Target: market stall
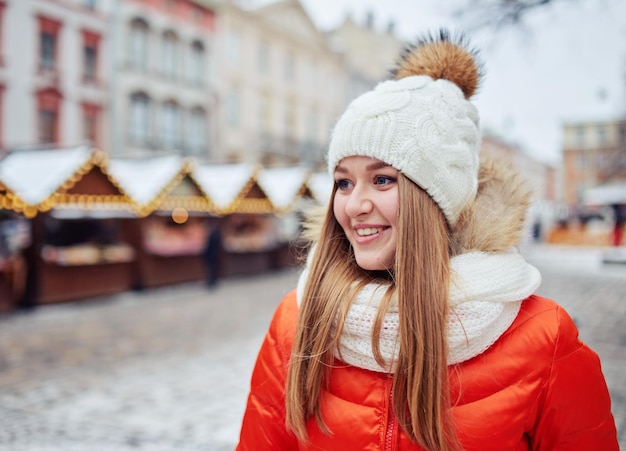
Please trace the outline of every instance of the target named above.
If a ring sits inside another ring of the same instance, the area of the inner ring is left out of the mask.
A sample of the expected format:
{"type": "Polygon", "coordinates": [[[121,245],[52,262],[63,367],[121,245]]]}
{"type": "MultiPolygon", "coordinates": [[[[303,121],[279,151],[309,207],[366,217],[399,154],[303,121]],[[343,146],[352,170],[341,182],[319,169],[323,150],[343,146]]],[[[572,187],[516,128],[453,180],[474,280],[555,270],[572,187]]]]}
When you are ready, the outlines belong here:
{"type": "Polygon", "coordinates": [[[131,243],[137,254],[135,265],[137,275],[136,288],[151,287],[200,280],[205,277],[205,269],[202,257],[206,242],[211,213],[216,208],[194,179],[192,172],[195,162],[176,156],[164,156],[139,161],[117,160],[111,162],[110,170],[139,207],[140,217],[124,220],[123,233],[127,240],[131,243]]]}
{"type": "Polygon", "coordinates": [[[132,247],[121,239],[119,227],[121,218],[135,216],[136,207],[106,170],[107,159],[105,153],[87,146],[78,146],[73,148],[14,151],[0,162],[0,180],[15,195],[17,208],[30,222],[31,243],[24,253],[28,271],[24,296],[21,302],[24,306],[61,302],[130,290],[134,284],[132,268],[134,253],[132,247]]]}

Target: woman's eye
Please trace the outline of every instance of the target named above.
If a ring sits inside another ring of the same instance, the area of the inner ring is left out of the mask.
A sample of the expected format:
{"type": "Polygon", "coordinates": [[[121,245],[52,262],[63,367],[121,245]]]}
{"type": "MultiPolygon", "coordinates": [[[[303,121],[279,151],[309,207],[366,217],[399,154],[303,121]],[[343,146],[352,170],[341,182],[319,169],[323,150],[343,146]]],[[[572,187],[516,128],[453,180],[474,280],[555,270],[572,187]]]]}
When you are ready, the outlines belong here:
{"type": "Polygon", "coordinates": [[[374,184],[378,186],[386,186],[394,183],[396,180],[392,177],[381,175],[377,175],[374,179],[374,184]]]}
{"type": "Polygon", "coordinates": [[[351,185],[349,181],[345,179],[339,179],[341,180],[336,180],[335,184],[336,183],[338,190],[344,190],[349,189],[351,185]]]}

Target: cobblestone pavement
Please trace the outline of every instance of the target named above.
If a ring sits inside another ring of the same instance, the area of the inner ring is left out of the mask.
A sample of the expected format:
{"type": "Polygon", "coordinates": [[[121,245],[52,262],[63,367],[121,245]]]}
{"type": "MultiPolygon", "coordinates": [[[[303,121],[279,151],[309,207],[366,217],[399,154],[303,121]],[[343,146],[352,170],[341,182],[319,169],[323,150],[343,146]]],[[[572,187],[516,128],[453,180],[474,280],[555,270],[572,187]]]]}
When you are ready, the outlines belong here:
{"type": "MultiPolygon", "coordinates": [[[[17,313],[0,318],[0,450],[35,451],[232,450],[236,442],[254,359],[276,304],[296,283],[298,272],[288,270],[254,277],[226,279],[216,291],[208,291],[200,283],[155,289],[69,304],[41,307],[29,313],[17,313]]],[[[541,269],[544,278],[538,293],[555,299],[563,305],[579,325],[581,337],[600,355],[612,398],[622,449],[626,446],[626,265],[602,265],[599,250],[544,247],[525,248],[528,259],[541,269]]]]}

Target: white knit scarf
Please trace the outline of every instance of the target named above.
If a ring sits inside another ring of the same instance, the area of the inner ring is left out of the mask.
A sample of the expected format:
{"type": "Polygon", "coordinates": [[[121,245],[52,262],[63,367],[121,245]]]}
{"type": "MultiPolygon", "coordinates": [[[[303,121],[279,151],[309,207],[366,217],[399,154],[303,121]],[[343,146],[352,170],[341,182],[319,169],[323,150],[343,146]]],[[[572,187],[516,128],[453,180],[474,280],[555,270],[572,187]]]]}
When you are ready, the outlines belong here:
{"type": "MultiPolygon", "coordinates": [[[[451,258],[450,314],[447,321],[448,363],[450,365],[468,360],[486,351],[509,327],[517,316],[522,302],[538,288],[541,278],[539,271],[525,261],[519,253],[513,250],[507,253],[470,252],[451,258]]],[[[383,319],[380,341],[380,348],[383,358],[389,365],[382,367],[375,360],[371,343],[372,330],[377,310],[386,289],[385,285],[370,283],[358,293],[348,312],[336,356],[351,365],[379,372],[393,373],[396,367],[398,350],[398,301],[394,299],[383,319]]],[[[302,271],[297,288],[298,304],[302,298],[308,275],[308,267],[302,271]]]]}

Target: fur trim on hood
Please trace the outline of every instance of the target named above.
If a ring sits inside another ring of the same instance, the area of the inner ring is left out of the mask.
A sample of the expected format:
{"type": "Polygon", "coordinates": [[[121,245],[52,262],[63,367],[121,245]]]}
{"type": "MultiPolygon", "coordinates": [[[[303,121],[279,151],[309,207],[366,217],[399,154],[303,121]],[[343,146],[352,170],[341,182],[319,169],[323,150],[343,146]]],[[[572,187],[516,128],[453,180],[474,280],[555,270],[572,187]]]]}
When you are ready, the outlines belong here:
{"type": "Polygon", "coordinates": [[[475,199],[462,212],[457,223],[451,233],[452,256],[474,251],[495,252],[504,252],[511,248],[520,244],[523,234],[523,227],[530,202],[531,192],[526,182],[517,171],[510,168],[504,163],[494,159],[482,158],[478,176],[479,180],[478,191],[475,199]]]}

